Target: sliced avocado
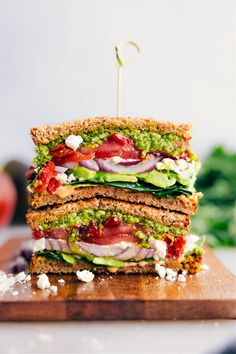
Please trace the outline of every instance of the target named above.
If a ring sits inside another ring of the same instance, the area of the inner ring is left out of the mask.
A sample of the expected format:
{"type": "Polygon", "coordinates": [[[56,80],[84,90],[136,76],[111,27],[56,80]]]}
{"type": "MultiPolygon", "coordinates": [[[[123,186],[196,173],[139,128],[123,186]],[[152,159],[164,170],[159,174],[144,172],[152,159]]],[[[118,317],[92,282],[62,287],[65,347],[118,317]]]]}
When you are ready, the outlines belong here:
{"type": "Polygon", "coordinates": [[[137,182],[137,177],[133,175],[128,175],[113,173],[99,171],[98,173],[97,171],[97,176],[96,176],[100,181],[107,182],[114,182],[118,181],[125,182],[137,182]]]}
{"type": "Polygon", "coordinates": [[[79,178],[83,178],[85,180],[93,179],[96,178],[96,171],[90,170],[84,167],[80,166],[79,166],[75,168],[73,172],[76,177],[79,178]]]}
{"type": "Polygon", "coordinates": [[[176,178],[166,173],[162,173],[157,171],[158,170],[154,170],[148,173],[147,173],[136,175],[139,179],[143,180],[146,182],[161,188],[167,188],[175,184],[176,182],[176,178]]]}
{"type": "Polygon", "coordinates": [[[92,261],[94,264],[99,265],[108,266],[118,268],[123,266],[123,261],[110,258],[96,257],[94,257],[92,261]]]}
{"type": "Polygon", "coordinates": [[[71,255],[63,253],[61,253],[61,255],[64,261],[65,261],[70,264],[74,264],[76,262],[75,258],[71,255]]]}

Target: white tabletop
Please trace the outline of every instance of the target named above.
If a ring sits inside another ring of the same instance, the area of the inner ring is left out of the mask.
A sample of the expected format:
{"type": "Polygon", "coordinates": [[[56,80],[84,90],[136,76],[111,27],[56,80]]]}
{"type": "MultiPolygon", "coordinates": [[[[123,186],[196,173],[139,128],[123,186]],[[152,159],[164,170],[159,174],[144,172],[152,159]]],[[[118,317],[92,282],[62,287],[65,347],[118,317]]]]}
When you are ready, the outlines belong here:
{"type": "MultiPolygon", "coordinates": [[[[207,321],[122,321],[70,322],[26,322],[22,323],[14,322],[8,322],[0,323],[0,353],[105,353],[135,353],[186,354],[217,353],[233,340],[236,336],[236,321],[232,320],[221,320],[215,321],[209,320],[207,321]]],[[[229,269],[236,274],[236,251],[232,249],[218,249],[217,254],[229,269]]],[[[0,243],[3,243],[6,238],[18,234],[25,235],[25,229],[21,229],[17,228],[16,230],[11,229],[5,230],[0,232],[0,243]]]]}

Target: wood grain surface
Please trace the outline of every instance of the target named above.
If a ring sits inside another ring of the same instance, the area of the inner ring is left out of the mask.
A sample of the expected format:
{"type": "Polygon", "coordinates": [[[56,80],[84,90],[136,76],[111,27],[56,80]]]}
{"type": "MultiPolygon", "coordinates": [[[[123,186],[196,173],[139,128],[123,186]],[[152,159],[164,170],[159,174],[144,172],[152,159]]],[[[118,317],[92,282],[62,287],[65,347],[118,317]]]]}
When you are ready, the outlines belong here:
{"type": "MultiPolygon", "coordinates": [[[[236,318],[236,277],[220,263],[212,251],[206,248],[205,262],[210,268],[195,275],[187,277],[186,283],[170,282],[163,279],[159,279],[154,275],[102,275],[96,276],[93,282],[85,283],[79,282],[75,275],[53,275],[49,276],[51,284],[58,286],[58,295],[53,295],[46,291],[39,290],[36,286],[37,276],[33,276],[31,282],[14,286],[14,290],[18,290],[19,296],[13,296],[10,292],[0,298],[0,321],[20,321],[29,320],[36,321],[59,320],[139,320],[200,319],[223,319],[236,318]],[[57,281],[62,277],[65,281],[65,285],[60,285],[57,281]]],[[[23,238],[10,240],[0,248],[0,269],[7,271],[11,260],[23,238]]]]}

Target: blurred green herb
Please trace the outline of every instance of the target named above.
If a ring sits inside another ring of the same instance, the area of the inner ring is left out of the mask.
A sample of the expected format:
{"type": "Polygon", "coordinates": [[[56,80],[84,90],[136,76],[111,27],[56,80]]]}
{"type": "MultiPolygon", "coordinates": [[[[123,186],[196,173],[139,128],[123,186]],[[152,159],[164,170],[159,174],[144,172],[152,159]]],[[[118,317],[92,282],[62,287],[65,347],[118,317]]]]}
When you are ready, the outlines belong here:
{"type": "Polygon", "coordinates": [[[207,242],[211,247],[226,246],[232,246],[236,247],[236,153],[227,151],[222,147],[216,147],[208,157],[203,165],[202,171],[197,180],[196,186],[197,190],[203,192],[204,196],[200,202],[198,214],[192,218],[192,230],[198,233],[207,235],[207,242]]]}

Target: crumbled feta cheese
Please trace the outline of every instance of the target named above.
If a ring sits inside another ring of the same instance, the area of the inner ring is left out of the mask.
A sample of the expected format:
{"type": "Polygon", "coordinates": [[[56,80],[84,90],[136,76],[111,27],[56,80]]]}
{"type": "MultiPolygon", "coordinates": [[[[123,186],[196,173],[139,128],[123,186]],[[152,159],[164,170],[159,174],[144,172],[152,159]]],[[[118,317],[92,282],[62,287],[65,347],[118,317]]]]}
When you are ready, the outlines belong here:
{"type": "Polygon", "coordinates": [[[156,168],[159,170],[169,170],[173,171],[179,175],[182,179],[187,180],[192,184],[195,179],[195,177],[200,167],[200,163],[195,161],[187,161],[184,159],[173,160],[169,158],[165,158],[160,162],[156,163],[156,168]]]}
{"type": "Polygon", "coordinates": [[[186,278],[183,274],[179,274],[178,277],[178,282],[186,282],[186,278]]]}
{"type": "MultiPolygon", "coordinates": [[[[8,275],[4,272],[0,271],[0,295],[2,295],[12,289],[12,286],[18,283],[19,284],[23,284],[30,280],[31,279],[30,275],[26,275],[23,271],[19,273],[14,276],[12,274],[8,274],[8,275]]],[[[18,295],[18,291],[17,291],[16,291],[11,294],[14,296],[18,295]]]]}
{"type": "Polygon", "coordinates": [[[27,282],[31,280],[31,276],[29,275],[27,275],[25,279],[26,283],[27,282]]]}
{"type": "Polygon", "coordinates": [[[57,295],[58,288],[56,287],[58,286],[53,285],[52,286],[51,285],[49,289],[50,291],[53,295],[57,295]]]}
{"type": "Polygon", "coordinates": [[[150,238],[149,238],[148,242],[150,245],[152,249],[153,247],[156,251],[154,257],[155,260],[158,260],[160,258],[162,259],[166,257],[167,247],[166,242],[161,240],[157,240],[152,237],[150,238]]]}
{"type": "Polygon", "coordinates": [[[76,274],[79,280],[80,280],[84,282],[91,282],[94,278],[94,274],[91,272],[87,270],[82,270],[84,271],[77,271],[76,274]]]}
{"type": "Polygon", "coordinates": [[[68,177],[67,179],[67,183],[68,181],[69,183],[76,180],[76,178],[72,172],[68,177]]]}
{"type": "Polygon", "coordinates": [[[0,281],[2,281],[6,279],[7,278],[7,274],[5,272],[1,271],[0,272],[0,281]]]}
{"type": "Polygon", "coordinates": [[[187,253],[192,251],[196,246],[197,241],[199,240],[199,236],[192,234],[190,234],[186,239],[186,243],[184,247],[184,253],[187,253]]]}
{"type": "Polygon", "coordinates": [[[77,150],[83,141],[83,138],[79,135],[72,135],[68,136],[65,140],[65,144],[69,147],[75,150],[77,150]]]}
{"type": "Polygon", "coordinates": [[[174,276],[176,277],[177,276],[177,272],[170,268],[166,268],[166,271],[167,275],[174,276]]]}
{"type": "Polygon", "coordinates": [[[55,171],[59,173],[64,173],[69,169],[67,167],[57,166],[55,166],[55,171]]]}
{"type": "Polygon", "coordinates": [[[18,296],[19,292],[17,291],[13,291],[12,294],[12,296],[18,296]]]}
{"type": "Polygon", "coordinates": [[[25,272],[21,272],[19,273],[15,276],[15,282],[18,283],[22,283],[24,280],[25,282],[26,276],[25,272]]]}
{"type": "Polygon", "coordinates": [[[174,282],[175,281],[176,281],[177,272],[170,268],[166,268],[166,275],[167,273],[166,278],[166,280],[174,282]]]}
{"type": "Polygon", "coordinates": [[[15,277],[8,277],[6,273],[2,272],[0,274],[0,295],[2,295],[9,291],[11,288],[15,283],[15,277]]]}
{"type": "Polygon", "coordinates": [[[46,247],[46,240],[45,238],[41,238],[39,239],[34,241],[33,248],[33,252],[37,252],[45,249],[46,247]]]}
{"type": "Polygon", "coordinates": [[[185,277],[187,275],[188,271],[186,270],[182,270],[182,273],[185,277]]]}
{"type": "Polygon", "coordinates": [[[65,173],[56,173],[58,174],[54,177],[63,184],[67,182],[67,174],[65,173]]]}
{"type": "Polygon", "coordinates": [[[50,283],[47,275],[45,274],[40,274],[38,277],[37,284],[38,288],[42,290],[49,288],[50,288],[50,283]]]}
{"type": "Polygon", "coordinates": [[[156,270],[160,278],[163,278],[161,279],[165,278],[166,274],[166,269],[165,267],[160,265],[161,264],[156,264],[155,266],[155,270],[156,270]]]}
{"type": "Polygon", "coordinates": [[[58,282],[60,284],[64,284],[65,282],[65,280],[63,279],[59,279],[58,282]]]}

